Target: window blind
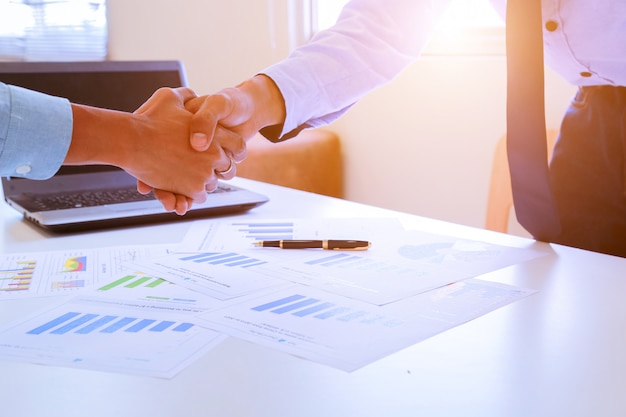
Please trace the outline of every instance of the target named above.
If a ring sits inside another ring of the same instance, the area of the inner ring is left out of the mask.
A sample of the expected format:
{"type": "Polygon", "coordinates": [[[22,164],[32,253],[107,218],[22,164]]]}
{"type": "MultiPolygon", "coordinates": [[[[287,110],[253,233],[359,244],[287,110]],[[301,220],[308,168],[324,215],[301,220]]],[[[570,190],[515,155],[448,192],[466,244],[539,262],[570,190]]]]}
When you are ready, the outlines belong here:
{"type": "Polygon", "coordinates": [[[106,0],[0,0],[0,60],[47,61],[72,61],[105,60],[107,55],[107,39],[106,0]]]}

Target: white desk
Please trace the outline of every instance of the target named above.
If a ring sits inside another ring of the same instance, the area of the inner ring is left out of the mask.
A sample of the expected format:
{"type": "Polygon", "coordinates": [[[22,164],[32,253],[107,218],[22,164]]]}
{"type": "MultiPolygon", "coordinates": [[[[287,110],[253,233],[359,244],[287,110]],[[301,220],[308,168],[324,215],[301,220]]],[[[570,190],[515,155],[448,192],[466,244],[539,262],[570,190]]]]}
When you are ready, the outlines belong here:
{"type": "MultiPolygon", "coordinates": [[[[536,289],[540,292],[349,374],[230,337],[171,381],[73,369],[0,362],[0,416],[179,417],[349,416],[457,416],[462,417],[625,416],[626,408],[626,260],[553,245],[554,254],[482,277],[536,289]]],[[[455,235],[509,245],[529,246],[530,240],[445,223],[240,179],[234,182],[270,195],[271,202],[244,215],[259,218],[294,217],[400,217],[405,225],[430,232],[455,235]]],[[[0,252],[15,252],[180,241],[189,226],[188,222],[64,236],[51,236],[29,225],[5,205],[0,205],[0,252]]],[[[33,299],[23,302],[0,302],[0,323],[5,323],[53,300],[33,299]]]]}

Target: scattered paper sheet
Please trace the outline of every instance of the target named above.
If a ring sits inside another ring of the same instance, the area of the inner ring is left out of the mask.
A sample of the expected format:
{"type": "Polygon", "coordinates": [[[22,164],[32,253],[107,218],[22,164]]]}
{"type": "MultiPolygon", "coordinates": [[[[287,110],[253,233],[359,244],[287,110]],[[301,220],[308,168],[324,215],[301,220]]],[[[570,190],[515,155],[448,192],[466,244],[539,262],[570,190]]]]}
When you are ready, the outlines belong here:
{"type": "Polygon", "coordinates": [[[121,307],[144,308],[152,311],[171,312],[177,314],[194,315],[221,306],[219,300],[185,288],[167,281],[161,278],[157,278],[141,273],[125,273],[124,275],[102,283],[90,291],[84,292],[83,296],[96,297],[112,305],[116,304],[121,307]]]}
{"type": "Polygon", "coordinates": [[[347,371],[355,370],[387,355],[529,295],[530,290],[471,278],[545,254],[534,249],[516,248],[404,230],[395,219],[293,219],[287,220],[197,221],[175,253],[164,245],[0,255],[0,300],[28,297],[76,294],[75,298],[0,328],[0,359],[171,378],[228,335],[235,336],[347,371]],[[287,250],[253,247],[252,241],[284,239],[355,239],[372,241],[371,250],[358,252],[311,250],[287,250]]]}
{"type": "Polygon", "coordinates": [[[285,285],[286,281],[276,278],[272,278],[270,274],[262,274],[256,266],[266,262],[255,257],[231,252],[224,253],[177,253],[159,258],[135,261],[127,264],[128,267],[143,271],[144,273],[163,278],[184,287],[221,300],[225,300],[278,286],[285,285]]]}
{"type": "Polygon", "coordinates": [[[11,254],[2,255],[0,278],[0,300],[74,294],[78,296],[65,303],[36,313],[32,316],[9,325],[0,330],[0,359],[133,374],[155,377],[171,378],[227,336],[197,325],[195,315],[213,309],[219,302],[215,299],[173,284],[162,279],[126,269],[124,263],[143,257],[160,257],[170,252],[165,244],[139,247],[115,247],[85,250],[11,254]]]}
{"type": "Polygon", "coordinates": [[[387,234],[404,231],[398,219],[388,218],[346,218],[300,219],[293,219],[258,219],[222,221],[199,221],[194,223],[177,249],[180,252],[210,252],[239,251],[251,249],[253,242],[263,240],[325,239],[347,239],[373,241],[384,239],[387,234]]]}
{"type": "MultiPolygon", "coordinates": [[[[510,247],[407,230],[390,226],[382,236],[380,223],[361,219],[333,219],[334,236],[372,241],[372,247],[366,251],[287,250],[251,247],[251,241],[266,239],[271,232],[295,239],[307,238],[296,230],[307,230],[306,237],[327,238],[329,231],[323,233],[307,220],[291,220],[285,223],[269,220],[252,223],[216,222],[192,228],[191,243],[183,242],[182,248],[196,247],[203,251],[190,253],[176,253],[157,259],[145,259],[130,263],[132,267],[217,298],[224,300],[279,286],[282,282],[299,283],[378,305],[383,305],[436,288],[529,260],[546,253],[531,249],[510,247]],[[307,227],[299,227],[299,223],[306,223],[307,227]]],[[[317,220],[327,228],[325,220],[317,220]]]]}
{"type": "MultiPolygon", "coordinates": [[[[401,224],[395,219],[269,219],[246,221],[238,220],[229,221],[200,221],[193,224],[184,240],[177,248],[177,253],[159,258],[131,261],[125,266],[150,274],[221,300],[225,300],[284,285],[289,282],[284,279],[283,270],[277,266],[288,254],[281,251],[253,248],[251,243],[259,240],[282,239],[320,239],[325,238],[370,240],[394,231],[402,231],[401,224]]],[[[305,255],[299,251],[290,251],[291,257],[305,255]]]]}
{"type": "Polygon", "coordinates": [[[163,378],[171,378],[218,343],[224,339],[224,335],[192,323],[187,315],[152,310],[148,308],[132,307],[127,304],[122,308],[116,303],[111,303],[105,299],[75,297],[69,301],[49,309],[40,311],[30,317],[0,329],[0,359],[7,360],[124,373],[163,378]]]}
{"type": "Polygon", "coordinates": [[[150,245],[138,247],[127,246],[92,249],[83,249],[59,251],[6,254],[0,255],[0,300],[59,295],[65,295],[76,293],[101,281],[116,276],[123,271],[122,264],[141,258],[150,258],[162,256],[168,253],[166,245],[150,245]]]}
{"type": "Polygon", "coordinates": [[[447,286],[383,306],[378,306],[333,294],[313,288],[299,285],[255,297],[249,297],[229,302],[227,307],[201,314],[197,317],[205,321],[207,326],[227,334],[347,371],[353,371],[385,356],[529,295],[536,291],[481,280],[471,279],[447,286]]]}

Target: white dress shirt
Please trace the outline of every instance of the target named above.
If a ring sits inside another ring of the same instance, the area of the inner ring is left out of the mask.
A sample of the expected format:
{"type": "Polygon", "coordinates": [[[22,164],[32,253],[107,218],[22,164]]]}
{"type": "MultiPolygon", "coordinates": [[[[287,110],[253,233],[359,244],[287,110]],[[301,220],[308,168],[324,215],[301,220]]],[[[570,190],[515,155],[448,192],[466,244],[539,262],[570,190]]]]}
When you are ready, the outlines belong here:
{"type": "MultiPolygon", "coordinates": [[[[416,58],[426,43],[436,21],[449,4],[449,0],[352,0],[346,6],[334,27],[319,33],[307,44],[293,51],[288,58],[262,71],[275,81],[284,97],[286,108],[286,119],[281,136],[289,137],[303,128],[323,126],[336,119],[369,91],[389,81],[416,58]]],[[[573,85],[607,85],[626,86],[626,0],[543,0],[545,53],[547,64],[573,85]]],[[[504,16],[506,0],[493,0],[494,6],[504,16]]]]}

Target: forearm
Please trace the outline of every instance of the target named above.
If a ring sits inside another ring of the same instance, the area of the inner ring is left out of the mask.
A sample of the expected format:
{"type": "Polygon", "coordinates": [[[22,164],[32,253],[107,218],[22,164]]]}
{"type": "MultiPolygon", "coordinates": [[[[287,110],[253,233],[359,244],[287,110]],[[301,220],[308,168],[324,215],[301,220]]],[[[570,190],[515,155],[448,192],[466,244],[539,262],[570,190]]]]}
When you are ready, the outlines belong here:
{"type": "Polygon", "coordinates": [[[134,123],[132,114],[110,110],[85,106],[72,103],[73,124],[72,140],[64,162],[67,165],[102,164],[114,165],[121,167],[127,166],[125,159],[133,155],[131,148],[135,142],[128,138],[133,136],[137,129],[134,123]]]}
{"type": "Polygon", "coordinates": [[[280,131],[285,119],[285,108],[282,94],[274,82],[268,77],[264,75],[257,75],[233,87],[225,88],[214,94],[193,99],[186,102],[185,107],[194,114],[191,124],[191,145],[197,151],[206,151],[211,146],[217,146],[225,150],[233,161],[240,162],[245,155],[245,141],[250,139],[263,128],[277,126],[280,131]],[[223,139],[226,132],[239,138],[243,147],[237,143],[235,149],[223,139]]]}
{"type": "Polygon", "coordinates": [[[275,83],[268,77],[264,75],[257,75],[245,81],[236,87],[253,102],[254,109],[252,120],[254,126],[254,130],[258,131],[264,128],[278,125],[282,126],[284,122],[286,114],[283,96],[275,83]]]}
{"type": "Polygon", "coordinates": [[[196,201],[203,201],[206,197],[205,185],[215,177],[215,169],[223,169],[221,150],[212,149],[206,152],[196,152],[189,146],[191,113],[185,109],[184,103],[196,95],[191,90],[184,88],[175,89],[163,88],[155,92],[152,97],[133,113],[128,113],[77,105],[73,105],[74,127],[72,142],[66,158],[65,164],[108,164],[120,167],[149,187],[167,191],[186,196],[196,201]]]}
{"type": "Polygon", "coordinates": [[[233,87],[224,89],[212,95],[205,96],[190,100],[185,104],[186,108],[195,114],[192,124],[192,133],[201,134],[197,142],[192,141],[195,149],[201,151],[207,149],[210,143],[216,141],[217,145],[222,146],[218,136],[218,125],[238,135],[244,140],[248,140],[263,128],[271,126],[282,126],[284,122],[286,113],[282,94],[274,82],[268,77],[264,75],[257,75],[233,87]]]}

